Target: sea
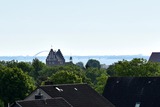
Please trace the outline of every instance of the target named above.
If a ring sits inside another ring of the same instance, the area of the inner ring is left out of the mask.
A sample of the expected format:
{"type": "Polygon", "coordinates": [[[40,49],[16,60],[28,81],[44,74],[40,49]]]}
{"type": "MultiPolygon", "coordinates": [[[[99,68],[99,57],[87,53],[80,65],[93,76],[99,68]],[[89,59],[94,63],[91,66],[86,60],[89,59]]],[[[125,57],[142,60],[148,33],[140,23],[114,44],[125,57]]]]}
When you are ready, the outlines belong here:
{"type": "MultiPolygon", "coordinates": [[[[76,64],[76,63],[81,62],[85,65],[89,59],[93,59],[98,60],[101,64],[110,65],[115,63],[119,61],[126,60],[130,61],[131,60],[134,58],[142,58],[148,60],[149,58],[149,56],[139,55],[105,55],[107,56],[103,55],[105,56],[72,56],[72,62],[76,64]]],[[[45,63],[46,57],[48,56],[0,56],[0,61],[9,61],[14,60],[19,62],[23,61],[24,62],[32,62],[33,59],[37,58],[41,61],[45,63]]],[[[70,56],[64,56],[66,62],[69,62],[70,60],[70,56]]]]}

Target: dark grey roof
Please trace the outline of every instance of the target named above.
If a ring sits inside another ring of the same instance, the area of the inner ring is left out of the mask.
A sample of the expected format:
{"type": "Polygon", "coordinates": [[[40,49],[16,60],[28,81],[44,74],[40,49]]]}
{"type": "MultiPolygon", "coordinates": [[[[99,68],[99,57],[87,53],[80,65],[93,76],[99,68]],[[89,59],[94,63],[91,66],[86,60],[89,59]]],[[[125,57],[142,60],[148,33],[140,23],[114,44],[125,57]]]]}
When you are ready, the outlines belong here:
{"type": "Polygon", "coordinates": [[[60,59],[65,61],[65,60],[59,48],[58,51],[57,50],[56,55],[60,57],[60,59]]]}
{"type": "Polygon", "coordinates": [[[47,60],[51,59],[56,60],[57,60],[56,54],[57,53],[52,50],[54,49],[51,49],[47,57],[47,60]]]}
{"type": "Polygon", "coordinates": [[[152,52],[151,57],[150,55],[149,61],[154,62],[160,62],[160,52],[152,52]]]}
{"type": "Polygon", "coordinates": [[[114,107],[113,104],[112,104],[106,99],[102,96],[100,95],[89,86],[86,84],[69,84],[71,85],[65,84],[67,85],[57,85],[41,86],[40,88],[53,98],[58,97],[62,97],[72,105],[74,106],[72,107],[114,107]]]}
{"type": "Polygon", "coordinates": [[[106,98],[113,104],[117,107],[156,107],[160,107],[160,77],[112,77],[108,78],[104,91],[103,96],[106,98]],[[136,105],[137,103],[137,106],[136,105]],[[141,106],[138,106],[139,105],[141,106]]]}
{"type": "Polygon", "coordinates": [[[58,65],[62,65],[65,64],[65,60],[60,50],[60,48],[57,52],[52,49],[51,49],[46,59],[46,64],[50,66],[58,65]]]}
{"type": "Polygon", "coordinates": [[[53,98],[53,99],[39,100],[32,100],[24,101],[26,100],[22,101],[17,101],[15,105],[12,107],[74,107],[71,105],[62,98],[53,98]]]}

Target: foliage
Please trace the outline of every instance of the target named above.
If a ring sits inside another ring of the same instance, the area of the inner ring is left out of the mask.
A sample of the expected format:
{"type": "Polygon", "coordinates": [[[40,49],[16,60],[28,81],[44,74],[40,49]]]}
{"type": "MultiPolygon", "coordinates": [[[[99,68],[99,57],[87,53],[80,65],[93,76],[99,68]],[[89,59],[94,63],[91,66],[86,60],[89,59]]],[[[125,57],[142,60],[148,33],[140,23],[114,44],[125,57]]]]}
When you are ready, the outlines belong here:
{"type": "Polygon", "coordinates": [[[47,78],[54,74],[63,70],[64,71],[73,72],[77,75],[82,76],[83,74],[83,70],[79,67],[75,65],[71,64],[66,64],[68,65],[58,66],[45,66],[39,73],[41,77],[42,78],[47,80],[47,78]]]}
{"type": "Polygon", "coordinates": [[[88,68],[96,68],[100,69],[100,62],[99,61],[94,59],[89,59],[91,60],[87,60],[89,61],[87,62],[85,67],[88,68]]]}
{"type": "Polygon", "coordinates": [[[96,83],[97,82],[96,78],[100,76],[102,75],[100,74],[106,74],[106,70],[102,69],[94,68],[88,68],[87,70],[86,68],[85,74],[87,78],[90,78],[92,83],[96,83]]]}
{"type": "Polygon", "coordinates": [[[104,69],[93,68],[89,68],[85,70],[87,71],[85,73],[86,77],[90,79],[92,84],[90,84],[91,87],[95,89],[98,93],[102,94],[104,86],[105,86],[108,75],[106,74],[106,70],[104,69]]]}
{"type": "Polygon", "coordinates": [[[12,60],[10,61],[0,61],[0,64],[7,67],[14,68],[12,67],[17,67],[18,61],[12,60]]]}
{"type": "Polygon", "coordinates": [[[4,107],[4,103],[0,98],[0,107],[4,107]]]}
{"type": "Polygon", "coordinates": [[[33,79],[25,73],[20,69],[16,68],[12,68],[1,66],[0,69],[0,87],[1,85],[0,90],[0,99],[2,99],[4,101],[5,105],[10,102],[12,102],[19,99],[22,99],[35,88],[33,79]]]}
{"type": "Polygon", "coordinates": [[[35,81],[37,79],[39,75],[39,71],[41,71],[45,66],[45,64],[37,59],[36,57],[35,60],[34,58],[32,62],[33,70],[31,74],[33,78],[34,76],[35,81]]]}
{"type": "Polygon", "coordinates": [[[26,72],[31,73],[31,70],[32,72],[34,68],[33,67],[31,63],[27,62],[19,62],[18,64],[17,62],[17,67],[21,69],[22,69],[22,71],[26,72]]]}
{"type": "MultiPolygon", "coordinates": [[[[85,75],[85,74],[84,70],[80,68],[80,67],[73,64],[66,64],[68,65],[58,66],[51,67],[49,68],[53,70],[50,71],[46,71],[41,74],[43,75],[47,73],[50,74],[50,75],[47,75],[49,78],[51,74],[52,74],[53,77],[54,74],[58,74],[58,73],[63,71],[63,73],[67,73],[66,72],[70,74],[68,75],[73,74],[77,76],[77,77],[81,79],[81,80],[82,81],[77,83],[83,83],[81,82],[86,83],[90,84],[91,83],[90,79],[88,79],[85,75]]],[[[67,81],[66,83],[68,83],[67,81]]],[[[73,81],[72,83],[74,83],[73,81]]]]}
{"type": "Polygon", "coordinates": [[[101,94],[102,93],[108,77],[111,76],[132,76],[139,77],[160,76],[160,65],[159,63],[147,62],[147,60],[139,58],[134,58],[133,60],[129,61],[125,60],[119,61],[109,66],[110,67],[106,70],[104,69],[100,69],[100,62],[96,60],[92,59],[88,60],[88,61],[85,66],[86,68],[85,70],[83,63],[81,62],[76,63],[76,65],[70,63],[65,65],[59,66],[47,66],[36,58],[31,62],[19,62],[14,60],[10,61],[0,61],[0,100],[0,106],[2,106],[4,101],[5,106],[8,102],[12,102],[19,99],[23,99],[26,95],[34,89],[34,80],[30,77],[33,77],[38,85],[45,81],[53,82],[55,84],[60,84],[81,83],[87,83],[99,93],[101,94]],[[30,76],[27,75],[29,74],[30,76]]]}
{"type": "Polygon", "coordinates": [[[62,71],[64,70],[61,71],[54,74],[50,77],[50,81],[52,81],[54,85],[55,84],[63,84],[78,83],[82,83],[82,78],[75,74],[73,73],[75,72],[62,71]]]}
{"type": "Polygon", "coordinates": [[[144,59],[138,58],[134,58],[133,60],[129,61],[125,60],[121,61],[119,61],[110,66],[109,67],[107,70],[108,74],[112,76],[130,76],[141,77],[141,76],[145,77],[154,76],[158,76],[160,72],[160,65],[158,63],[148,62],[144,59]]]}
{"type": "Polygon", "coordinates": [[[108,76],[104,74],[100,74],[102,75],[96,78],[97,82],[97,84],[96,84],[94,89],[101,94],[103,93],[104,88],[106,84],[106,82],[108,78],[108,76]]]}
{"type": "Polygon", "coordinates": [[[22,69],[22,71],[30,73],[32,70],[33,72],[33,67],[30,62],[20,62],[13,60],[9,61],[0,61],[0,65],[1,65],[12,68],[16,67],[22,69]]]}
{"type": "Polygon", "coordinates": [[[84,65],[83,62],[77,62],[76,65],[83,69],[84,69],[84,65]]]}

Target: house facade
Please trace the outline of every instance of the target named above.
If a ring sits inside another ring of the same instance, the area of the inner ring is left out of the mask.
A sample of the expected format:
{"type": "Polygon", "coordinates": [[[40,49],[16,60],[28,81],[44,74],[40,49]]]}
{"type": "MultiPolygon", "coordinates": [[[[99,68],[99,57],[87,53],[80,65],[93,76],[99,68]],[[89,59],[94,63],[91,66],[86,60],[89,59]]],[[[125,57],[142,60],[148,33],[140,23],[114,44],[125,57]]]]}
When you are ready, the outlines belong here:
{"type": "Polygon", "coordinates": [[[50,66],[59,65],[64,65],[65,64],[65,60],[62,53],[61,52],[59,48],[58,51],[53,51],[55,50],[51,49],[46,59],[46,65],[50,66]]]}

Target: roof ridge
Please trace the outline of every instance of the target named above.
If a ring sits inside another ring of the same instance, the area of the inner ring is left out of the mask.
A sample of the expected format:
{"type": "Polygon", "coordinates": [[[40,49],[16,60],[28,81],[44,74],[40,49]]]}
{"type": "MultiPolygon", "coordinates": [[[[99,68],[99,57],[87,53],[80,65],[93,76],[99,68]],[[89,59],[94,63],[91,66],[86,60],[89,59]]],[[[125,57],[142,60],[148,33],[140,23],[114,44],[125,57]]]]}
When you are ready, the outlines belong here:
{"type": "Polygon", "coordinates": [[[63,99],[66,103],[72,107],[73,107],[65,98],[61,97],[55,97],[52,99],[63,99]]]}
{"type": "Polygon", "coordinates": [[[39,101],[48,100],[61,99],[66,100],[62,97],[53,97],[55,98],[51,98],[39,99],[34,100],[36,99],[23,100],[19,100],[15,102],[21,102],[28,101],[26,102],[33,101],[39,101]]]}
{"type": "Polygon", "coordinates": [[[86,83],[76,83],[74,84],[59,84],[47,85],[43,85],[39,87],[42,87],[55,86],[68,86],[81,85],[89,85],[86,83]]]}

